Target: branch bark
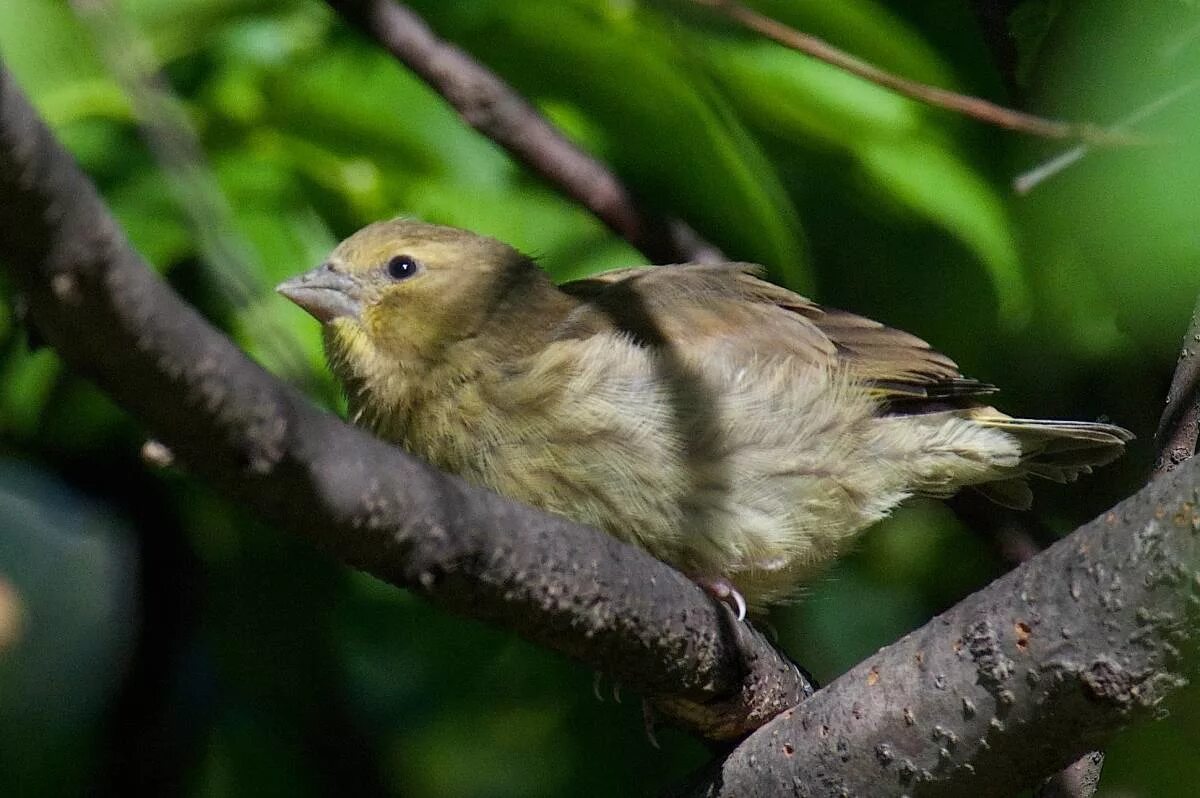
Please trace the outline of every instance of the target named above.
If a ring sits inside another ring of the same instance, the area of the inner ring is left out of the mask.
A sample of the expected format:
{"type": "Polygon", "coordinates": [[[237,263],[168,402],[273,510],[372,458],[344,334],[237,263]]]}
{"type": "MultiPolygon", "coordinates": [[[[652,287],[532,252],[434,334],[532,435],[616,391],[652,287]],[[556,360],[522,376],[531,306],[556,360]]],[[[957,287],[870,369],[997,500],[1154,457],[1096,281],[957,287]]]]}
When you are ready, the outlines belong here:
{"type": "Polygon", "coordinates": [[[691,796],[823,796],[903,794],[925,796],[1010,796],[1095,749],[1125,725],[1151,716],[1155,707],[1197,674],[1197,623],[1200,619],[1200,460],[1194,458],[918,630],[872,656],[797,707],[757,731],[683,794],[691,796]]]}
{"type": "Polygon", "coordinates": [[[1200,436],[1200,300],[1198,300],[1185,333],[1180,355],[1167,396],[1166,405],[1156,435],[1156,449],[1159,454],[1154,470],[1155,474],[1170,472],[1196,453],[1198,436],[1200,436]]]}
{"type": "Polygon", "coordinates": [[[583,206],[655,263],[725,260],[721,252],[679,219],[657,217],[645,211],[626,186],[605,165],[570,142],[513,88],[465,52],[438,38],[416,12],[392,0],[327,0],[332,8],[407,66],[456,109],[465,122],[508,151],[514,157],[568,197],[583,206]]]}
{"type": "Polygon", "coordinates": [[[252,362],[169,289],[132,250],[91,183],[44,126],[0,61],[0,241],[4,241],[3,264],[27,299],[30,317],[44,337],[72,367],[95,381],[167,446],[187,468],[267,520],[306,537],[341,561],[420,594],[442,608],[509,629],[536,643],[577,658],[649,697],[664,717],[709,740],[739,737],[800,700],[808,688],[795,666],[682,575],[641,551],[600,532],[539,512],[452,478],[318,409],[252,362]]]}

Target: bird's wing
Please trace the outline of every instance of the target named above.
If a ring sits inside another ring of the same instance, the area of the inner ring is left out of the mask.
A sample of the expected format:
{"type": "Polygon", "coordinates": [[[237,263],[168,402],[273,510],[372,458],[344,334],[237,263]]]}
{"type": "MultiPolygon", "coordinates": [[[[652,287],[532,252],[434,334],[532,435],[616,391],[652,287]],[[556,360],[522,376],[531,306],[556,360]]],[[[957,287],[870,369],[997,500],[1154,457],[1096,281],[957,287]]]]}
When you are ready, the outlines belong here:
{"type": "Polygon", "coordinates": [[[944,399],[952,407],[955,400],[995,392],[994,386],[963,377],[955,363],[917,337],[851,313],[823,307],[799,295],[760,279],[760,266],[732,262],[728,264],[694,264],[619,270],[560,286],[581,302],[564,324],[562,337],[583,337],[603,331],[620,330],[651,346],[664,344],[700,355],[717,351],[736,357],[791,356],[811,363],[844,366],[874,387],[882,400],[902,406],[912,400],[919,406],[944,399]]]}

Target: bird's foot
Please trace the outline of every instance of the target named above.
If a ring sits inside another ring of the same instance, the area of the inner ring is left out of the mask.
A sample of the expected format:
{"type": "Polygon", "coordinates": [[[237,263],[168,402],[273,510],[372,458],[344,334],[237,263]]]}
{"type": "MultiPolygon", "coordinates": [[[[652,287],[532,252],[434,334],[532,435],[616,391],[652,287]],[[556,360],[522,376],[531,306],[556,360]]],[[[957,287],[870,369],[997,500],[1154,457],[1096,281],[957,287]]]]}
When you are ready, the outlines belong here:
{"type": "Polygon", "coordinates": [[[744,621],[747,613],[747,603],[742,595],[729,580],[722,577],[714,578],[694,578],[695,582],[711,596],[729,606],[734,611],[738,621],[744,621]]]}
{"type": "MultiPolygon", "coordinates": [[[[603,703],[604,699],[602,692],[604,674],[600,671],[595,671],[593,677],[593,683],[592,687],[594,696],[597,701],[603,703]]],[[[611,690],[611,694],[614,701],[619,704],[622,703],[621,694],[621,684],[614,680],[611,690]]]]}

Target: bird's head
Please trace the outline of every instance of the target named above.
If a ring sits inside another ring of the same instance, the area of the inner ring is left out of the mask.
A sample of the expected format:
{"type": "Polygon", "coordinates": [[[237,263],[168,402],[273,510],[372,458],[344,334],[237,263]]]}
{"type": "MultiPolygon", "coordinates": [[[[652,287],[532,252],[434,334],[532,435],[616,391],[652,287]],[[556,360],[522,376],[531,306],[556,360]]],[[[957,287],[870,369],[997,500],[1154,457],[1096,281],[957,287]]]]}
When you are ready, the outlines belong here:
{"type": "Polygon", "coordinates": [[[276,290],[322,322],[330,361],[343,378],[373,368],[386,369],[437,362],[451,344],[478,335],[492,312],[516,284],[539,272],[530,260],[502,242],[454,228],[401,219],[371,224],[344,240],[320,266],[279,285],[276,290]]]}

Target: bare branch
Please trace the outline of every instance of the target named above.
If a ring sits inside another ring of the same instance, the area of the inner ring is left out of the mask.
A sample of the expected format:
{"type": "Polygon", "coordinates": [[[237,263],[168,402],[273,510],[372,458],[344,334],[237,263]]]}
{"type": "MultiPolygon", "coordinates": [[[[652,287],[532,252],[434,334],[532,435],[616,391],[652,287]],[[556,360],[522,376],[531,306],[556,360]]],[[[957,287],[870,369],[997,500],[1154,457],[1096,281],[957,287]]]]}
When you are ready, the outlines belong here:
{"type": "MultiPolygon", "coordinates": [[[[1049,179],[1059,174],[1079,162],[1091,152],[1093,147],[1086,143],[1082,143],[1047,160],[1015,177],[1012,182],[1014,192],[1021,196],[1027,194],[1049,179]]],[[[1128,130],[1183,99],[1200,87],[1200,81],[1191,81],[1172,89],[1136,110],[1110,128],[1115,133],[1128,130]]]]}
{"type": "Polygon", "coordinates": [[[392,0],[327,0],[330,6],[402,62],[450,103],[468,124],[489,138],[568,197],[583,206],[654,262],[703,261],[724,260],[723,255],[682,221],[654,217],[641,208],[633,195],[604,164],[579,149],[554,127],[513,88],[465,52],[438,38],[414,11],[392,0]]]}
{"type": "Polygon", "coordinates": [[[895,791],[922,796],[1010,796],[1099,746],[1124,725],[1150,717],[1160,702],[1196,675],[1200,609],[1200,494],[1200,459],[1193,459],[911,634],[863,662],[806,701],[753,734],[686,794],[691,796],[872,795],[895,791]]]}
{"type": "Polygon", "coordinates": [[[96,382],[149,429],[186,467],[265,519],[308,538],[340,560],[421,595],[442,608],[490,622],[587,663],[650,697],[666,718],[709,740],[740,736],[799,700],[808,687],[793,665],[745,624],[740,624],[685,577],[647,554],[597,531],[531,509],[450,477],[320,410],[252,362],[175,295],[134,253],[93,187],[49,132],[0,63],[0,240],[4,241],[3,264],[27,298],[31,320],[66,361],[96,382]]]}
{"type": "Polygon", "coordinates": [[[1045,781],[1035,792],[1035,798],[1091,798],[1098,790],[1105,755],[1099,751],[1093,751],[1085,755],[1061,771],[1045,781]]]}
{"type": "Polygon", "coordinates": [[[1073,139],[1096,145],[1114,146],[1144,143],[1140,137],[1087,123],[1073,123],[1047,119],[1001,106],[981,98],[962,94],[898,76],[835,47],[815,36],[802,32],[731,0],[690,0],[695,4],[713,8],[744,27],[783,45],[902,95],[926,104],[954,112],[994,126],[1051,139],[1073,139]]]}
{"type": "Polygon", "coordinates": [[[1156,435],[1156,447],[1158,455],[1154,470],[1155,474],[1170,472],[1182,462],[1195,454],[1200,433],[1200,300],[1197,301],[1184,337],[1179,360],[1167,395],[1166,404],[1156,435]]]}

